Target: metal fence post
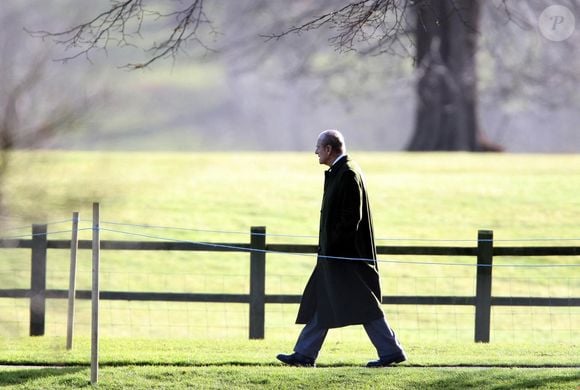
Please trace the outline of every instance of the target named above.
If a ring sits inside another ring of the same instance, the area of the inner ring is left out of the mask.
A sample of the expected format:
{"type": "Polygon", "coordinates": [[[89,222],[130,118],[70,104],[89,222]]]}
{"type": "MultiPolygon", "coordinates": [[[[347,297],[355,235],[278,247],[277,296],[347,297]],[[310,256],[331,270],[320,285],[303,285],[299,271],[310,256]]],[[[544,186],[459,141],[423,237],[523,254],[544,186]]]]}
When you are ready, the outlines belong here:
{"type": "Polygon", "coordinates": [[[67,335],[66,346],[67,350],[71,350],[73,345],[74,324],[75,308],[76,278],[78,243],[79,212],[73,212],[71,246],[69,276],[69,282],[67,314],[67,335]]]}
{"type": "Polygon", "coordinates": [[[100,205],[96,201],[93,205],[93,223],[92,246],[92,280],[91,303],[91,375],[91,384],[95,385],[98,381],[99,363],[99,314],[100,292],[100,205]]]}
{"type": "Polygon", "coordinates": [[[474,341],[488,343],[490,340],[490,325],[491,307],[492,285],[493,242],[493,231],[485,230],[479,230],[478,235],[477,269],[475,308],[475,336],[474,341]]]}
{"type": "Polygon", "coordinates": [[[32,239],[31,270],[30,301],[30,336],[41,336],[45,334],[46,288],[47,247],[47,225],[35,225],[32,226],[32,239]]]}
{"type": "Polygon", "coordinates": [[[250,258],[250,293],[249,302],[250,306],[249,311],[249,339],[264,339],[265,305],[265,287],[266,231],[266,227],[252,227],[250,245],[251,249],[250,258]]]}

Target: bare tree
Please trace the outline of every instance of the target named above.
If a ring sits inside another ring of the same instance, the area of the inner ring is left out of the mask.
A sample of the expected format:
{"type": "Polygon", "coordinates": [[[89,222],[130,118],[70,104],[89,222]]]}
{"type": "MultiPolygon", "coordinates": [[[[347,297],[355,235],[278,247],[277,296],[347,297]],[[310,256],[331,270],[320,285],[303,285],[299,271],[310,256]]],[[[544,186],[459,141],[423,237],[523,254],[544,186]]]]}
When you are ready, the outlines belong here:
{"type": "Polygon", "coordinates": [[[417,88],[418,105],[416,113],[415,130],[408,148],[415,151],[430,150],[464,150],[473,151],[482,149],[477,114],[477,85],[476,56],[479,28],[480,2],[476,0],[455,1],[451,0],[434,2],[425,2],[417,7],[416,40],[417,44],[416,61],[419,73],[417,88]]]}
{"type": "Polygon", "coordinates": [[[89,59],[92,52],[101,49],[105,51],[112,47],[133,47],[135,39],[142,39],[144,34],[152,33],[143,26],[153,24],[162,28],[167,32],[160,41],[153,40],[146,49],[148,57],[143,63],[127,63],[126,67],[134,69],[145,68],[158,60],[170,57],[174,58],[193,44],[199,45],[209,50],[201,37],[214,31],[211,22],[207,17],[204,11],[204,0],[191,0],[187,2],[175,1],[169,10],[160,8],[158,2],[143,0],[111,0],[109,8],[97,14],[89,20],[61,32],[38,31],[28,30],[32,35],[40,37],[51,37],[57,42],[69,49],[77,49],[73,55],[60,58],[62,62],[83,56],[89,59]]]}

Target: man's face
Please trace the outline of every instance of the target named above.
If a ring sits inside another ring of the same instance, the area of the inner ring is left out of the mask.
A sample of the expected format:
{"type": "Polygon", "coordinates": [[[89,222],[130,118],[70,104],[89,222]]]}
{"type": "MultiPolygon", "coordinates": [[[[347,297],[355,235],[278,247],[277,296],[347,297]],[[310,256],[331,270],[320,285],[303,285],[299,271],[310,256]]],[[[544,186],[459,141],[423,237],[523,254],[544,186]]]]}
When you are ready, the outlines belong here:
{"type": "Polygon", "coordinates": [[[330,166],[331,162],[332,147],[329,145],[324,145],[321,139],[322,138],[319,138],[316,145],[315,154],[318,155],[320,165],[321,164],[328,165],[330,166]]]}

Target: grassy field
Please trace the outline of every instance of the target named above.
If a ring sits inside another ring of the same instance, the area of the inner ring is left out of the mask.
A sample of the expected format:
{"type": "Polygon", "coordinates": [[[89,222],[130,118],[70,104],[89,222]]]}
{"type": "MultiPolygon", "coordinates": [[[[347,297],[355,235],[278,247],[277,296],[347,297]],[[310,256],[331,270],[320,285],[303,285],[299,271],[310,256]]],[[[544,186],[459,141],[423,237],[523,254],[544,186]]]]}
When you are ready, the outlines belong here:
{"type": "MultiPolygon", "coordinates": [[[[186,154],[138,153],[45,152],[41,153],[17,153],[12,157],[11,171],[6,180],[6,202],[17,223],[59,220],[76,210],[89,220],[92,200],[103,204],[103,217],[115,221],[248,232],[250,225],[266,225],[270,233],[294,235],[316,235],[324,171],[312,153],[196,153],[186,154]]],[[[575,195],[580,184],[580,155],[498,155],[352,153],[366,173],[373,209],[377,238],[474,239],[478,228],[495,229],[497,239],[577,237],[580,201],[575,195]]],[[[172,232],[185,237],[186,232],[172,232]]]]}
{"type": "MultiPolygon", "coordinates": [[[[5,236],[28,234],[29,230],[7,230],[28,224],[69,219],[73,209],[81,212],[81,227],[90,227],[92,201],[101,201],[103,221],[208,230],[213,232],[104,224],[105,228],[132,234],[103,232],[102,239],[145,240],[141,235],[173,240],[248,242],[250,226],[263,225],[271,235],[267,242],[316,243],[323,174],[313,153],[231,153],[165,154],[159,153],[21,152],[12,155],[10,174],[6,177],[6,203],[13,217],[4,224],[5,236]]],[[[580,238],[580,198],[576,195],[580,184],[580,155],[405,154],[352,152],[365,171],[374,213],[375,230],[379,245],[474,245],[478,228],[494,229],[496,239],[580,238]],[[413,241],[418,239],[451,241],[413,241]]],[[[132,252],[106,252],[102,261],[102,290],[247,293],[249,287],[248,254],[232,254],[132,252]]],[[[143,336],[163,335],[166,324],[178,324],[174,334],[178,337],[200,333],[205,337],[217,323],[218,336],[246,334],[246,305],[160,304],[107,302],[105,314],[119,320],[109,326],[106,334],[127,336],[139,333],[135,324],[148,323],[143,336]],[[203,321],[192,321],[186,313],[201,314],[203,321]]],[[[475,269],[471,267],[393,263],[389,261],[418,261],[473,264],[474,258],[409,257],[387,257],[381,265],[384,295],[474,295],[475,269]]],[[[546,339],[559,342],[578,335],[578,311],[558,308],[495,308],[493,319],[494,339],[508,341],[546,339]]],[[[580,295],[579,273],[575,268],[524,268],[504,267],[494,269],[493,295],[564,297],[580,295]]],[[[469,307],[396,306],[387,308],[393,322],[398,323],[403,334],[420,332],[427,338],[472,339],[473,308],[469,307]]],[[[315,258],[268,254],[266,292],[277,294],[300,294],[313,266],[315,258]]],[[[3,250],[0,265],[0,284],[6,288],[28,288],[29,279],[29,253],[25,250],[3,250]]],[[[68,252],[49,251],[48,288],[67,288],[68,279],[68,252]]],[[[268,333],[286,335],[297,309],[292,305],[269,305],[268,333]]],[[[2,333],[25,334],[26,302],[0,301],[4,317],[14,319],[2,333]]],[[[566,264],[575,258],[543,258],[495,258],[495,264],[566,264]]],[[[51,334],[61,335],[65,309],[62,300],[49,302],[51,334]]],[[[90,288],[90,252],[80,253],[78,288],[90,288]]],[[[496,245],[572,245],[580,241],[548,241],[501,242],[496,245]]],[[[88,306],[80,304],[79,327],[86,329],[88,306]]],[[[70,229],[70,222],[48,226],[50,233],[70,229]]],[[[51,234],[50,238],[68,238],[70,234],[51,234]]],[[[82,232],[83,238],[90,238],[90,232],[82,232]]]]}
{"type": "MultiPolygon", "coordinates": [[[[102,302],[101,322],[105,364],[102,377],[103,387],[164,387],[176,384],[183,387],[228,388],[276,387],[381,388],[529,388],[533,387],[576,388],[579,371],[567,368],[528,368],[448,369],[437,365],[577,366],[580,314],[577,308],[492,308],[492,345],[473,345],[473,307],[386,305],[384,311],[413,357],[408,366],[371,373],[358,367],[375,356],[362,330],[355,327],[332,331],[318,370],[290,370],[275,366],[273,355],[290,349],[300,328],[293,324],[296,305],[266,305],[266,342],[239,341],[247,338],[247,304],[102,302]]],[[[27,224],[67,220],[73,211],[81,211],[82,227],[89,227],[92,201],[100,201],[103,226],[116,232],[104,231],[103,239],[145,240],[144,235],[157,239],[248,243],[250,226],[267,226],[268,242],[315,244],[324,170],[311,153],[156,153],[20,152],[12,155],[11,168],[5,182],[5,203],[12,217],[3,221],[1,236],[28,235],[27,224]]],[[[541,239],[529,241],[499,242],[495,245],[578,245],[580,237],[580,155],[407,154],[353,153],[366,174],[377,236],[379,245],[474,245],[478,229],[493,229],[498,240],[541,239]]],[[[249,290],[249,255],[245,254],[103,252],[101,288],[105,290],[245,293],[249,290]]],[[[11,384],[25,388],[80,387],[86,384],[87,343],[73,354],[62,351],[66,306],[63,300],[48,300],[47,337],[40,339],[21,338],[27,334],[28,305],[25,300],[0,299],[0,360],[14,364],[54,363],[75,365],[65,369],[1,369],[0,385],[11,384]]],[[[435,263],[473,264],[473,258],[415,257],[382,257],[382,278],[384,295],[474,295],[475,268],[435,263]],[[398,264],[399,260],[432,262],[436,264],[398,264]]],[[[503,267],[494,269],[493,295],[500,296],[578,297],[580,293],[580,269],[503,267]]],[[[267,294],[300,294],[313,266],[315,258],[267,254],[267,294]]],[[[0,287],[5,288],[28,288],[30,278],[29,251],[3,249],[0,253],[0,287]]],[[[47,288],[67,288],[68,279],[68,251],[50,250],[47,288]]],[[[577,264],[577,258],[495,258],[495,264],[577,264]]],[[[78,302],[76,332],[81,339],[89,334],[89,302],[78,302]]],[[[90,252],[80,251],[78,289],[90,288],[90,252]]],[[[71,222],[49,224],[50,238],[68,238],[71,222]]],[[[81,238],[90,238],[90,232],[84,231],[81,238]]]]}
{"type": "MultiPolygon", "coordinates": [[[[579,361],[576,347],[563,344],[550,351],[535,344],[504,344],[417,343],[408,347],[409,361],[393,368],[372,370],[361,367],[374,356],[367,346],[359,342],[327,342],[319,359],[317,369],[306,369],[283,367],[273,359],[275,354],[288,349],[289,345],[282,341],[214,340],[208,341],[178,340],[163,340],[152,344],[151,340],[125,339],[103,339],[101,343],[100,387],[107,388],[283,388],[326,388],[409,389],[424,388],[447,389],[472,388],[495,389],[534,388],[572,389],[580,383],[579,361]]],[[[11,364],[0,368],[0,385],[18,388],[82,388],[88,385],[89,371],[88,366],[89,340],[80,338],[72,352],[65,351],[63,338],[24,338],[4,341],[0,353],[0,363],[11,364]],[[37,364],[44,364],[50,367],[32,368],[37,364]]]]}
{"type": "MultiPolygon", "coordinates": [[[[413,390],[422,388],[446,390],[455,389],[576,389],[580,380],[580,374],[569,369],[511,369],[491,368],[480,369],[460,368],[453,369],[441,368],[420,369],[404,368],[371,371],[362,368],[344,367],[332,369],[292,369],[273,367],[252,368],[235,366],[215,367],[191,367],[128,366],[124,367],[106,367],[100,370],[98,388],[115,389],[130,388],[149,389],[153,388],[192,389],[376,389],[394,390],[405,389],[413,390]]],[[[20,368],[0,370],[0,375],[6,379],[3,383],[7,388],[22,389],[52,389],[91,388],[88,382],[90,371],[87,367],[24,369],[20,368]]]]}

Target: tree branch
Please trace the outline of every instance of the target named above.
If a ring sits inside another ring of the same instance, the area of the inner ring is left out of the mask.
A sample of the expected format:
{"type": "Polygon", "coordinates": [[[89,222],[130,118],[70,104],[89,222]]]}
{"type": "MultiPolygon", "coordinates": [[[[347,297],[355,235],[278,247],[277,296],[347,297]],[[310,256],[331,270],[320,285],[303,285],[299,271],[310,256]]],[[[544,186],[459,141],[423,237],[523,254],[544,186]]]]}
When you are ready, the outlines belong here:
{"type": "Polygon", "coordinates": [[[111,0],[111,7],[89,20],[61,32],[37,31],[26,30],[34,36],[53,40],[57,43],[62,45],[68,50],[78,50],[71,55],[56,60],[66,62],[84,55],[90,62],[90,53],[100,49],[106,51],[112,46],[121,47],[135,47],[140,46],[133,43],[133,39],[136,35],[143,39],[142,33],[146,31],[145,23],[150,22],[149,17],[153,17],[158,24],[163,20],[168,20],[173,25],[167,38],[158,43],[153,42],[144,50],[150,54],[150,58],[142,63],[130,63],[124,66],[131,69],[139,69],[147,67],[159,59],[176,56],[183,48],[186,43],[193,42],[207,50],[211,50],[197,35],[202,25],[211,25],[210,21],[205,14],[203,8],[204,0],[193,0],[184,8],[165,14],[154,10],[143,0],[111,0]]]}
{"type": "Polygon", "coordinates": [[[294,33],[299,33],[326,27],[338,32],[328,40],[339,51],[359,51],[365,54],[371,54],[384,49],[384,44],[395,42],[400,34],[407,34],[409,0],[363,0],[349,3],[341,8],[329,11],[311,19],[304,23],[292,27],[280,33],[262,35],[269,40],[278,40],[294,33]],[[360,48],[360,44],[366,44],[367,48],[360,48]]]}

